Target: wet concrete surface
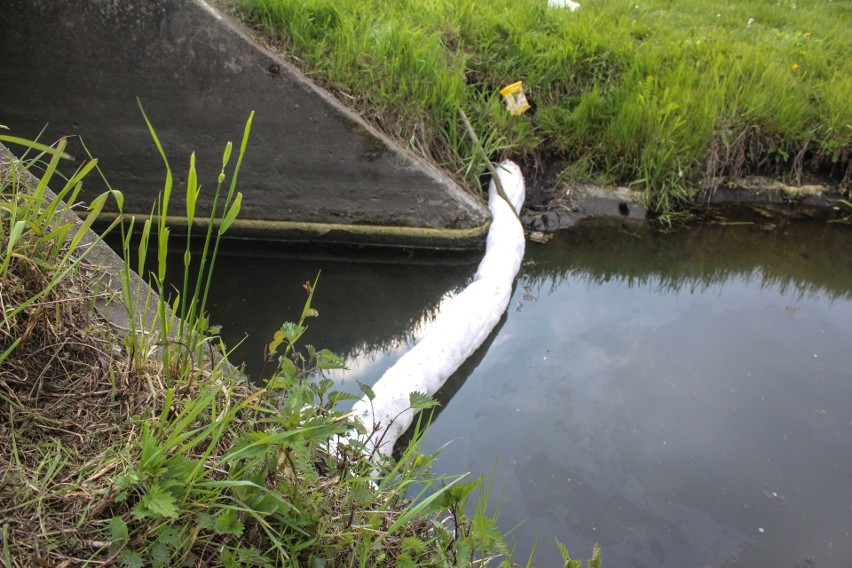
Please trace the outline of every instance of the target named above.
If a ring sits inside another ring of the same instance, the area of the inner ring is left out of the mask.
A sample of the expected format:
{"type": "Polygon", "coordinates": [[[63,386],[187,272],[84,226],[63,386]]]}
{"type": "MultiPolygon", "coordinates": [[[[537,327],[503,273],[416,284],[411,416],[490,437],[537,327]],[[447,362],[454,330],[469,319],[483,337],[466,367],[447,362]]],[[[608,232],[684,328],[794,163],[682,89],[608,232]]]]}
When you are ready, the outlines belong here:
{"type": "MultiPolygon", "coordinates": [[[[361,243],[371,227],[392,227],[409,246],[476,248],[483,246],[489,215],[483,203],[464,191],[440,170],[419,161],[320,89],[289,64],[248,37],[239,25],[203,1],[154,0],[142,2],[115,2],[107,0],[6,0],[0,4],[0,121],[17,136],[36,137],[49,143],[61,136],[79,137],[99,162],[111,184],[125,193],[125,212],[148,214],[163,184],[164,168],[136,102],[140,100],[166,149],[176,179],[170,215],[184,216],[182,196],[190,152],[195,152],[202,189],[200,205],[209,208],[226,140],[239,144],[250,111],[256,112],[246,159],[238,181],[244,196],[241,220],[267,223],[266,237],[284,236],[294,227],[311,238],[361,243]],[[330,237],[326,224],[336,227],[330,237]],[[350,234],[345,227],[360,227],[350,234]]],[[[72,171],[87,155],[76,138],[69,146],[77,161],[64,167],[72,171]]],[[[98,194],[102,188],[91,186],[83,198],[98,194]]]]}

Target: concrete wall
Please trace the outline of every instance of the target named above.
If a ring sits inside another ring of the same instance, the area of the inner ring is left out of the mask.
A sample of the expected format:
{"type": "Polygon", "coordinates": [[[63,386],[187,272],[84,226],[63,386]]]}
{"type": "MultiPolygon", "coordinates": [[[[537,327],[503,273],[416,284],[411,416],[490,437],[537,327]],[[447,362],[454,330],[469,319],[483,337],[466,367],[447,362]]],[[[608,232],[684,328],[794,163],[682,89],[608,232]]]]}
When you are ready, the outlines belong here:
{"type": "MultiPolygon", "coordinates": [[[[417,161],[310,82],[280,58],[260,47],[233,23],[202,0],[3,0],[0,4],[0,121],[19,136],[33,137],[47,124],[42,140],[50,142],[63,135],[79,135],[100,162],[112,185],[126,193],[126,212],[149,213],[165,173],[136,104],[139,97],[169,155],[176,178],[176,197],[181,196],[189,153],[196,150],[204,197],[211,197],[226,140],[238,144],[250,110],[257,111],[249,149],[239,185],[245,196],[239,229],[244,235],[352,243],[457,248],[482,247],[488,222],[487,209],[438,170],[417,161]]],[[[183,215],[182,202],[176,202],[170,214],[183,215]]],[[[80,159],[86,154],[78,147],[71,150],[80,159]]]]}

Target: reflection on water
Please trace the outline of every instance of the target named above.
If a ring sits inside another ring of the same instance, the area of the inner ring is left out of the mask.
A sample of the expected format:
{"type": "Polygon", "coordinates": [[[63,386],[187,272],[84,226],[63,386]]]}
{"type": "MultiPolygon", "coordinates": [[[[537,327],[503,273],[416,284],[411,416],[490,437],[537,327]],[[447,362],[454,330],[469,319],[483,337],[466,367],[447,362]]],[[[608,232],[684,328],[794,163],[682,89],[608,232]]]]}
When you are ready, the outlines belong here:
{"type": "Polygon", "coordinates": [[[743,279],[757,287],[777,286],[782,292],[825,294],[849,299],[852,268],[848,227],[827,223],[790,222],[769,232],[766,226],[742,220],[710,224],[687,230],[661,233],[640,225],[626,226],[616,220],[599,220],[587,223],[581,230],[567,232],[544,247],[532,244],[525,268],[527,280],[540,286],[545,283],[556,288],[561,281],[572,276],[584,278],[591,284],[602,284],[615,280],[624,282],[628,287],[652,286],[661,293],[705,293],[735,277],[743,279]]]}
{"type": "MultiPolygon", "coordinates": [[[[848,566],[852,564],[852,273],[849,227],[823,224],[791,224],[767,233],[760,225],[711,226],[664,235],[619,225],[566,232],[544,246],[531,243],[509,311],[486,347],[456,375],[441,396],[444,405],[425,442],[430,450],[454,440],[439,456],[439,473],[489,474],[497,459],[495,488],[503,488],[501,524],[507,530],[524,521],[515,532],[520,556],[527,554],[538,533],[537,566],[559,565],[553,538],[559,538],[575,556],[589,554],[594,542],[601,543],[607,566],[848,566]]],[[[339,379],[375,381],[400,352],[415,325],[428,317],[446,291],[462,284],[475,268],[475,261],[455,265],[346,263],[331,258],[303,261],[264,259],[247,268],[242,257],[233,272],[236,282],[222,287],[253,290],[247,300],[232,293],[219,299],[275,328],[283,310],[268,303],[295,279],[297,284],[324,269],[316,301],[322,318],[333,313],[335,331],[309,342],[347,353],[358,370],[339,379]]],[[[288,313],[298,313],[300,298],[288,313]]]]}
{"type": "Polygon", "coordinates": [[[528,551],[539,530],[539,566],[558,565],[552,538],[559,537],[575,554],[586,553],[596,541],[603,546],[605,563],[612,566],[806,566],[848,566],[852,561],[852,406],[852,255],[848,252],[851,234],[845,227],[790,226],[785,233],[767,233],[754,226],[711,227],[665,235],[614,226],[566,234],[544,246],[529,246],[523,275],[506,322],[487,354],[434,424],[426,444],[431,450],[455,438],[441,456],[442,470],[487,473],[497,458],[496,487],[504,487],[502,525],[507,528],[526,520],[516,533],[520,552],[528,551]]]}
{"type": "MultiPolygon", "coordinates": [[[[354,250],[326,249],[307,250],[280,245],[238,244],[230,243],[217,260],[216,277],[209,302],[213,322],[223,325],[222,334],[228,347],[237,346],[229,358],[236,364],[245,363],[247,375],[257,378],[263,368],[264,347],[284,322],[299,320],[307,295],[301,284],[320,276],[312,304],[320,315],[307,321],[308,329],[302,339],[302,343],[329,349],[347,359],[350,367],[357,366],[368,369],[372,358],[379,361],[395,360],[394,352],[405,348],[418,325],[430,318],[444,295],[462,286],[474,273],[479,258],[467,255],[432,258],[423,254],[413,257],[403,253],[386,252],[384,256],[361,254],[354,250]]],[[[182,252],[173,256],[173,274],[180,274],[182,252]]]]}

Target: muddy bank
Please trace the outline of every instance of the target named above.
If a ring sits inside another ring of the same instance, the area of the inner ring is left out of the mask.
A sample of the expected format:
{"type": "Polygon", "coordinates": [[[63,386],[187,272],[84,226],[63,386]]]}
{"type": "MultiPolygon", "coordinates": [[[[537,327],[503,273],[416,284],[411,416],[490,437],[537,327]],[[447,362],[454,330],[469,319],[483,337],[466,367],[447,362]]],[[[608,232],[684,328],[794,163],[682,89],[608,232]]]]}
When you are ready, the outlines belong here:
{"type": "MultiPolygon", "coordinates": [[[[771,224],[769,220],[818,219],[833,221],[846,219],[852,210],[839,201],[846,196],[837,186],[821,182],[813,182],[794,185],[775,179],[757,176],[749,176],[736,180],[723,180],[712,188],[696,191],[692,207],[685,212],[682,220],[686,222],[700,222],[713,221],[728,215],[736,217],[751,212],[765,219],[767,228],[771,224]]],[[[522,221],[526,229],[533,233],[548,233],[569,228],[586,219],[599,217],[628,220],[632,223],[653,221],[653,215],[644,203],[643,193],[626,187],[603,187],[587,184],[570,185],[541,182],[531,184],[529,206],[522,215],[522,221]]]]}

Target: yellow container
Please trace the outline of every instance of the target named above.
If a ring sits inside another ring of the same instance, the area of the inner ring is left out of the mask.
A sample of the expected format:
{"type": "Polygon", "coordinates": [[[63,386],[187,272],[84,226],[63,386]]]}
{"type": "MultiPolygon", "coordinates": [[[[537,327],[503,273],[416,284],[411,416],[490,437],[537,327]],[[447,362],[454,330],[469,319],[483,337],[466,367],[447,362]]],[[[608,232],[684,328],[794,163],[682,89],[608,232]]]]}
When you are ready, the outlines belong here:
{"type": "Polygon", "coordinates": [[[514,116],[520,115],[527,111],[530,107],[523,88],[523,82],[519,81],[505,87],[500,90],[501,95],[504,97],[507,110],[514,116]]]}

